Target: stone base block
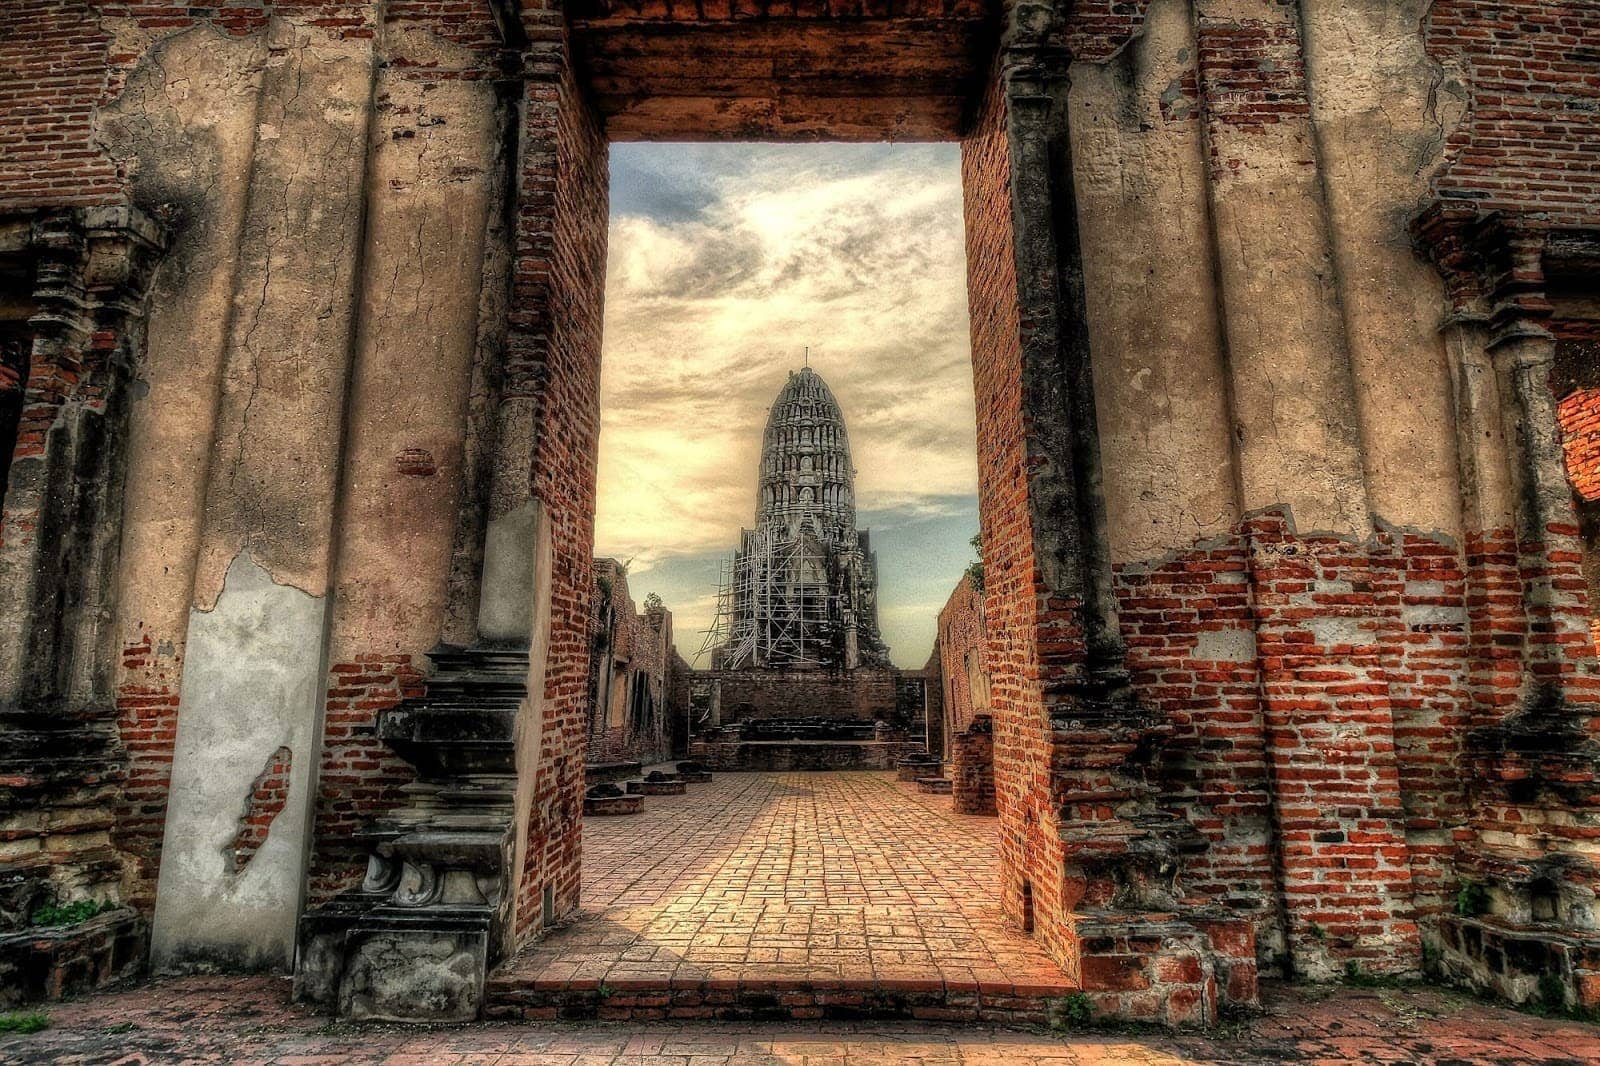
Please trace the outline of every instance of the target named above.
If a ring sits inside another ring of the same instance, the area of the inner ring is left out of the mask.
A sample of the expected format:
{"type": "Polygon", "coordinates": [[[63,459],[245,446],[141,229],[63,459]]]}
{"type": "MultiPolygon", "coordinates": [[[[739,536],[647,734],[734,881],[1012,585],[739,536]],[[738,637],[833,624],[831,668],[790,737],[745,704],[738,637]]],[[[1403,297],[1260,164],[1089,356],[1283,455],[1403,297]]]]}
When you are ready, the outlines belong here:
{"type": "Polygon", "coordinates": [[[1553,1010],[1576,1008],[1592,1011],[1600,1007],[1600,931],[1573,932],[1546,925],[1518,925],[1495,916],[1469,917],[1447,915],[1439,918],[1440,970],[1447,981],[1515,1003],[1534,1005],[1553,1010]]]}
{"type": "Polygon", "coordinates": [[[627,781],[626,786],[629,793],[640,795],[678,795],[685,794],[687,790],[686,785],[682,780],[650,780],[627,781]]]}
{"type": "Polygon", "coordinates": [[[585,770],[585,780],[587,785],[610,782],[619,782],[639,775],[643,769],[642,764],[636,761],[618,761],[620,762],[586,763],[585,770]]]}
{"type": "Polygon", "coordinates": [[[949,778],[939,777],[922,777],[917,779],[917,788],[920,793],[944,795],[952,794],[952,783],[949,778]]]}
{"type": "Polygon", "coordinates": [[[481,1011],[491,952],[491,921],[487,913],[466,911],[453,915],[433,910],[412,915],[396,908],[365,909],[360,900],[341,898],[306,914],[300,923],[301,955],[294,982],[294,998],[334,1010],[344,1019],[410,1022],[457,1022],[475,1020],[481,1011]]]}
{"type": "Polygon", "coordinates": [[[1083,988],[1092,1000],[1096,1016],[1129,1021],[1147,1021],[1177,1027],[1214,1025],[1222,1005],[1258,1006],[1257,973],[1253,929],[1247,920],[1225,917],[1188,921],[1175,915],[1135,914],[1076,919],[1074,924],[1080,945],[1080,972],[1083,988]]]}
{"type": "Polygon", "coordinates": [[[644,798],[642,794],[625,794],[620,796],[589,797],[584,800],[584,815],[601,817],[637,814],[642,810],[644,798]]]}
{"type": "Polygon", "coordinates": [[[27,929],[0,936],[0,1008],[9,1009],[28,1003],[82,994],[142,971],[146,957],[147,933],[144,921],[134,909],[124,906],[70,927],[27,929]]]}
{"type": "Polygon", "coordinates": [[[900,781],[909,782],[915,782],[921,778],[941,775],[943,771],[943,765],[941,761],[930,759],[902,759],[897,764],[897,776],[900,781]]]}
{"type": "MultiPolygon", "coordinates": [[[[691,746],[690,753],[706,767],[719,771],[787,772],[792,771],[857,770],[887,770],[895,767],[911,745],[907,742],[867,740],[727,740],[711,741],[697,740],[691,746]]],[[[932,769],[922,774],[939,772],[936,762],[932,769]]]]}

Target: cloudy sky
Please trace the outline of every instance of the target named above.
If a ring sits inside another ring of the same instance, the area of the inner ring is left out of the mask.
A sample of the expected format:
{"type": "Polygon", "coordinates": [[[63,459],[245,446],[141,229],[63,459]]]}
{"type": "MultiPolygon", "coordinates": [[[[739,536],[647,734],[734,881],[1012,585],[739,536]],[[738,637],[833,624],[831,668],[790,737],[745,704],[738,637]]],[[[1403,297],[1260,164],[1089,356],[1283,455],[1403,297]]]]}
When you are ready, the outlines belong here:
{"type": "Polygon", "coordinates": [[[629,584],[636,601],[657,591],[674,612],[679,650],[693,661],[713,612],[720,565],[754,517],[757,458],[768,406],[809,345],[812,365],[829,383],[844,410],[857,470],[858,522],[871,530],[879,562],[881,627],[897,664],[920,668],[931,651],[936,614],[972,556],[967,542],[977,530],[975,443],[957,145],[616,144],[611,148],[612,208],[604,341],[597,553],[631,561],[629,584]]]}

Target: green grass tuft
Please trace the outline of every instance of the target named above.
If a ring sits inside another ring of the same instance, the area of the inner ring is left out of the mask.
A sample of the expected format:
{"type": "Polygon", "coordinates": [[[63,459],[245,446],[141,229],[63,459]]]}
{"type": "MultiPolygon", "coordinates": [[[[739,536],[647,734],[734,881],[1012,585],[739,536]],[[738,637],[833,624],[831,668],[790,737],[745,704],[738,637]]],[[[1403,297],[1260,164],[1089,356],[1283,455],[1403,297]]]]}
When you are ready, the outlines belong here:
{"type": "Polygon", "coordinates": [[[74,925],[88,920],[100,914],[117,908],[118,904],[110,901],[102,902],[90,900],[83,900],[58,906],[49,905],[38,907],[30,917],[30,925],[37,927],[54,927],[74,925]]]}
{"type": "Polygon", "coordinates": [[[48,1013],[43,1011],[34,1011],[30,1012],[10,1012],[0,1013],[0,1033],[27,1034],[36,1033],[50,1027],[50,1018],[48,1013]]]}

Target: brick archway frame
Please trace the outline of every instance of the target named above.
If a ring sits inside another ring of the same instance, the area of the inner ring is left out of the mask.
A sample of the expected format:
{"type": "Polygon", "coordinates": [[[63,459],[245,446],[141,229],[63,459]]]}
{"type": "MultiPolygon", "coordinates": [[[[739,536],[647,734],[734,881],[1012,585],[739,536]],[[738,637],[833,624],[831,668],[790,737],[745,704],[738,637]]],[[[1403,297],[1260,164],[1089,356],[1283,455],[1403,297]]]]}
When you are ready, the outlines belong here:
{"type": "MultiPolygon", "coordinates": [[[[527,42],[504,410],[525,422],[509,439],[538,441],[527,483],[495,485],[490,521],[537,497],[549,510],[554,562],[550,646],[535,808],[563,815],[531,824],[519,897],[551,901],[560,915],[577,908],[586,622],[594,510],[609,140],[957,140],[961,141],[984,547],[1004,882],[998,889],[1008,919],[1031,927],[1066,973],[1110,1013],[1129,1013],[1127,994],[1138,989],[1170,1021],[1210,1020],[1227,998],[1254,1001],[1256,961],[1250,923],[1224,912],[1186,910],[1174,896],[1177,857],[1187,844],[1186,826],[1161,826],[1146,774],[1159,722],[1131,697],[1111,585],[1065,109],[1068,57],[1052,5],[1019,3],[1002,12],[978,0],[917,0],[909,4],[801,4],[752,22],[742,2],[623,5],[591,0],[567,10],[547,2],[503,10],[502,24],[527,42]]],[[[518,908],[518,939],[548,919],[537,904],[518,908]]]]}

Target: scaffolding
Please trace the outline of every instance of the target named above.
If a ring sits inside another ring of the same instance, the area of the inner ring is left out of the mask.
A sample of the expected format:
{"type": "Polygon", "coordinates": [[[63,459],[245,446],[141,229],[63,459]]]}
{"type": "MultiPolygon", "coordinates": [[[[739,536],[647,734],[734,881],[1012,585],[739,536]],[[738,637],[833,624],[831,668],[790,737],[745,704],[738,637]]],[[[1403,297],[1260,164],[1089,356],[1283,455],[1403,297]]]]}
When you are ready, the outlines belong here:
{"type": "Polygon", "coordinates": [[[713,668],[816,668],[852,665],[853,603],[846,587],[845,574],[821,539],[806,530],[794,536],[782,530],[744,530],[741,550],[731,559],[723,560],[716,612],[701,648],[701,655],[711,654],[713,668]]]}

